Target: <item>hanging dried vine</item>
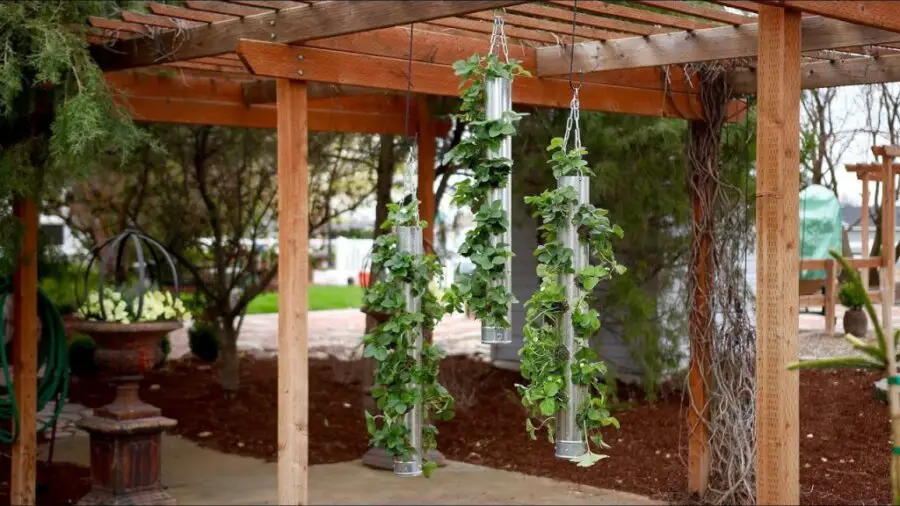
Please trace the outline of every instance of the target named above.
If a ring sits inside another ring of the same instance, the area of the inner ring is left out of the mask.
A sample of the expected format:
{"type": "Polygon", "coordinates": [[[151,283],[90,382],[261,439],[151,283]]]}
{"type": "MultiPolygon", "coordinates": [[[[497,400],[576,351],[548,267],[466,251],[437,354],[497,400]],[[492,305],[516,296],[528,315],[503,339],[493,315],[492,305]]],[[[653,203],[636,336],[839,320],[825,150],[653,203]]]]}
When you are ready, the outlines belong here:
{"type": "Polygon", "coordinates": [[[461,104],[455,119],[467,123],[469,135],[447,152],[442,162],[471,172],[472,177],[458,184],[452,201],[454,205],[468,207],[474,212],[476,224],[468,233],[459,250],[460,255],[470,260],[475,267],[474,271],[458,275],[454,283],[444,295],[447,312],[461,312],[465,306],[485,325],[509,329],[508,307],[513,301],[513,295],[503,282],[506,260],[512,256],[511,245],[502,243],[492,244],[491,237],[505,233],[510,224],[508,212],[502,208],[502,201],[489,201],[490,189],[505,187],[512,167],[512,160],[504,158],[492,158],[489,153],[498,151],[501,141],[507,136],[515,135],[522,115],[510,110],[497,120],[486,120],[484,101],[484,80],[493,78],[512,79],[518,75],[528,75],[517,60],[501,61],[498,55],[492,53],[482,57],[476,54],[468,59],[455,62],[453,66],[455,73],[462,78],[461,104]]]}
{"type": "MultiPolygon", "coordinates": [[[[411,338],[417,329],[432,330],[442,316],[442,309],[436,297],[428,288],[431,280],[440,278],[441,268],[437,258],[432,254],[420,256],[398,250],[398,235],[394,233],[379,236],[375,241],[372,257],[373,271],[383,274],[366,294],[363,303],[367,311],[390,316],[363,338],[364,356],[377,360],[374,385],[372,395],[381,414],[375,415],[366,412],[366,422],[372,446],[384,449],[393,456],[408,459],[415,450],[410,443],[410,432],[403,422],[405,415],[418,404],[422,404],[423,420],[450,420],[454,416],[452,395],[438,381],[439,363],[444,355],[442,350],[427,342],[423,343],[420,366],[411,350],[416,345],[411,338]],[[398,288],[408,283],[414,296],[421,296],[421,311],[407,312],[403,291],[398,288]]],[[[406,204],[388,204],[389,214],[382,228],[389,230],[399,226],[424,227],[424,222],[418,220],[418,201],[414,199],[406,204]]],[[[422,455],[423,461],[436,444],[437,429],[431,423],[422,426],[422,455]]],[[[427,477],[438,466],[435,462],[425,460],[422,471],[427,477]]]]}
{"type": "MultiPolygon", "coordinates": [[[[695,70],[700,83],[700,101],[705,121],[691,121],[687,154],[689,165],[689,181],[694,210],[692,252],[689,274],[691,301],[691,346],[694,368],[690,375],[701,380],[700,389],[707,395],[696,397],[687,387],[693,423],[688,429],[691,435],[705,425],[708,429],[710,467],[709,484],[703,501],[715,504],[753,504],[755,480],[755,329],[749,312],[753,303],[743,270],[751,240],[749,235],[747,189],[730,184],[723,174],[719,156],[731,93],[726,80],[726,67],[721,64],[704,64],[695,70]]],[[[750,144],[749,129],[745,129],[746,138],[741,140],[750,144]]]]}

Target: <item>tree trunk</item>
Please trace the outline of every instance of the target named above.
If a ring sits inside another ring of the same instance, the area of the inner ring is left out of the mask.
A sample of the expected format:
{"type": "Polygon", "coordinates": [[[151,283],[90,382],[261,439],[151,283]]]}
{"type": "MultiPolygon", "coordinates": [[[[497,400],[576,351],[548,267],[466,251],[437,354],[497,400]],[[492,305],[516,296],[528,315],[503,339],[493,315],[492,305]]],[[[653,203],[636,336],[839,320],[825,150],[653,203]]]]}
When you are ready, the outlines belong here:
{"type": "Polygon", "coordinates": [[[238,333],[234,326],[234,321],[225,317],[220,324],[220,341],[221,347],[220,360],[220,383],[225,394],[229,398],[235,395],[239,387],[240,376],[239,375],[239,358],[237,344],[238,333]]]}

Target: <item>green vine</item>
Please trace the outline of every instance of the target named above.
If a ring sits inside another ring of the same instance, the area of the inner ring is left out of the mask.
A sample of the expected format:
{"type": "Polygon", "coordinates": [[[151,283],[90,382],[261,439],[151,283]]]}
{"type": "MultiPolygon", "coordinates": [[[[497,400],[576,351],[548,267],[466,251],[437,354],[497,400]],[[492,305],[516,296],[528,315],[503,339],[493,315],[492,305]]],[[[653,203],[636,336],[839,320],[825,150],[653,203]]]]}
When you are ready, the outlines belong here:
{"type": "Polygon", "coordinates": [[[443,163],[453,165],[472,174],[470,178],[461,182],[457,187],[452,201],[454,205],[470,207],[475,214],[475,227],[467,233],[465,240],[458,253],[469,259],[476,267],[471,273],[460,274],[445,294],[444,301],[447,312],[461,312],[465,306],[488,326],[510,328],[507,308],[513,301],[513,295],[500,281],[505,277],[504,266],[512,254],[509,244],[491,244],[491,237],[505,233],[509,225],[509,217],[499,201],[488,201],[490,189],[505,187],[512,167],[512,159],[490,158],[490,153],[497,150],[506,136],[515,135],[522,114],[510,111],[497,120],[486,120],[484,105],[484,85],[486,79],[495,78],[513,79],[516,75],[529,75],[516,59],[502,63],[497,55],[490,54],[484,57],[476,55],[453,64],[455,74],[461,77],[461,104],[455,118],[467,124],[469,134],[443,157],[443,163]]]}
{"type": "MultiPolygon", "coordinates": [[[[394,456],[406,459],[415,451],[409,440],[410,433],[402,419],[417,403],[421,403],[423,420],[450,420],[453,416],[453,399],[447,390],[438,381],[439,362],[443,357],[443,350],[423,341],[421,366],[410,352],[416,344],[410,339],[417,329],[432,331],[442,316],[442,309],[436,297],[429,289],[430,282],[441,274],[441,268],[435,255],[416,256],[399,250],[397,234],[386,234],[376,238],[372,260],[376,272],[383,272],[383,278],[376,281],[364,298],[364,305],[368,311],[389,315],[389,318],[363,337],[364,356],[374,358],[377,362],[372,394],[381,413],[376,416],[366,412],[366,422],[372,445],[384,449],[394,456]],[[407,313],[403,292],[399,287],[409,283],[414,296],[421,296],[421,311],[407,313]]],[[[400,226],[425,226],[423,222],[417,220],[418,201],[414,200],[407,204],[388,204],[389,215],[383,226],[386,230],[400,226]]],[[[436,462],[425,460],[428,451],[436,447],[436,426],[425,423],[422,429],[423,453],[423,473],[428,477],[437,466],[436,462]]]]}
{"type": "MultiPolygon", "coordinates": [[[[610,415],[607,405],[607,386],[599,379],[607,371],[588,341],[600,328],[599,313],[591,307],[594,289],[601,281],[625,272],[625,267],[616,262],[612,249],[612,236],[623,237],[623,230],[617,225],[612,225],[605,211],[587,203],[579,205],[574,187],[559,187],[524,199],[540,223],[538,229],[542,242],[535,252],[538,261],[537,272],[542,284],[526,304],[527,312],[520,366],[523,377],[528,381],[528,385],[517,385],[523,404],[529,412],[525,427],[533,440],[537,431],[545,427],[549,441],[555,440],[556,413],[565,405],[569,394],[566,390],[565,372],[569,351],[564,347],[561,329],[567,310],[571,310],[577,350],[571,372],[573,383],[585,391],[577,412],[577,421],[588,443],[588,452],[575,460],[578,466],[591,466],[606,456],[591,450],[591,442],[598,449],[606,449],[600,429],[607,426],[618,426],[618,421],[610,415]],[[571,223],[575,225],[580,242],[588,245],[593,262],[578,272],[574,271],[572,249],[565,247],[558,231],[571,223]],[[568,300],[559,276],[574,273],[576,282],[584,295],[573,301],[568,300]],[[537,428],[531,418],[541,420],[537,428]]],[[[549,162],[556,177],[591,174],[583,157],[587,152],[583,148],[566,150],[563,139],[554,138],[547,150],[552,152],[549,162]]]]}

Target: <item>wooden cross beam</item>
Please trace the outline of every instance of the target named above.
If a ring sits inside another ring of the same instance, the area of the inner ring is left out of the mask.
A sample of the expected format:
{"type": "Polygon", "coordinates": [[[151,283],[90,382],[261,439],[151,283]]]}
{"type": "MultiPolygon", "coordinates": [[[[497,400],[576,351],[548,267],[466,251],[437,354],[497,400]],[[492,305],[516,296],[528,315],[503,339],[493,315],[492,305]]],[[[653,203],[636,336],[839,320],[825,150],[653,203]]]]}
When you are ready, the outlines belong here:
{"type": "MultiPolygon", "coordinates": [[[[367,86],[406,92],[409,62],[399,59],[374,57],[338,51],[246,40],[242,40],[238,46],[238,52],[248,69],[256,75],[269,77],[357,86],[367,86]]],[[[651,116],[676,117],[688,119],[700,119],[700,108],[696,94],[672,92],[667,95],[660,87],[654,90],[596,83],[586,79],[581,92],[581,109],[651,116]]],[[[516,103],[542,107],[567,108],[572,94],[568,79],[539,79],[532,77],[519,77],[513,89],[513,99],[516,103]]],[[[414,61],[412,65],[411,92],[442,96],[458,96],[459,90],[458,78],[450,65],[414,61]]],[[[733,120],[741,115],[741,105],[734,102],[730,116],[733,120]]]]}
{"type": "Polygon", "coordinates": [[[91,55],[103,70],[118,70],[217,55],[233,51],[240,39],[251,39],[285,43],[301,42],[460,15],[512,5],[524,2],[503,0],[471,0],[463,2],[450,2],[431,0],[411,2],[400,0],[369,2],[346,0],[328,0],[307,5],[233,19],[180,30],[167,31],[156,37],[146,37],[117,41],[109,46],[91,46],[91,55]]]}
{"type": "MultiPolygon", "coordinates": [[[[900,55],[887,55],[876,58],[855,58],[843,60],[825,61],[804,64],[802,68],[802,82],[800,86],[804,89],[823,88],[852,85],[884,83],[900,81],[900,55]]],[[[739,70],[731,73],[729,77],[732,88],[735,93],[749,94],[756,93],[757,87],[756,71],[750,70],[739,70]]]]}
{"type": "MultiPolygon", "coordinates": [[[[739,58],[754,57],[758,54],[757,42],[759,31],[759,23],[696,30],[691,32],[677,32],[611,40],[604,42],[583,42],[575,45],[573,70],[583,72],[637,68],[739,58]]],[[[900,34],[875,28],[859,26],[839,20],[810,15],[801,20],[802,36],[801,51],[825,50],[846,47],[895,43],[900,42],[900,34]]],[[[537,76],[557,76],[569,74],[572,48],[563,46],[537,48],[537,76]]]]}
{"type": "Polygon", "coordinates": [[[860,25],[900,32],[900,2],[879,0],[880,1],[856,0],[847,1],[795,0],[772,0],[765,3],[787,7],[807,13],[829,17],[860,25]]]}
{"type": "MultiPolygon", "coordinates": [[[[383,90],[329,83],[317,83],[309,82],[307,88],[308,99],[313,99],[343,96],[368,95],[387,95],[388,93],[383,90]]],[[[242,100],[245,105],[275,103],[277,97],[275,80],[256,80],[242,84],[242,100]]]]}

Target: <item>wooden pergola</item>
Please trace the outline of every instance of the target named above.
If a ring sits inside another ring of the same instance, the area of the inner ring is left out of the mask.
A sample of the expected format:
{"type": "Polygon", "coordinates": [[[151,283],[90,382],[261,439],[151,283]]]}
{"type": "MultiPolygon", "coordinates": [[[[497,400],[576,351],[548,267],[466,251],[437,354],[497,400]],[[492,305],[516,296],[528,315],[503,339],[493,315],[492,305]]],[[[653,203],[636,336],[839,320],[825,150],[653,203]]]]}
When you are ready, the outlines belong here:
{"type": "MultiPolygon", "coordinates": [[[[502,8],[511,57],[520,59],[533,76],[516,79],[512,100],[520,105],[565,108],[570,100],[569,70],[584,74],[581,109],[702,121],[697,82],[684,65],[725,59],[740,62],[730,77],[735,92],[758,95],[757,210],[757,500],[761,503],[798,504],[799,498],[798,374],[786,368],[797,356],[799,107],[801,89],[900,80],[900,1],[719,1],[705,7],[668,0],[643,1],[641,8],[597,1],[346,1],[186,0],[186,8],[149,2],[149,13],[122,12],[117,19],[92,18],[91,53],[138,121],[209,124],[277,129],[280,251],[278,503],[308,503],[307,231],[308,205],[307,141],[310,130],[410,135],[418,131],[420,196],[423,217],[433,222],[434,140],[447,126],[432,117],[424,100],[415,100],[414,121],[406,122],[403,95],[408,86],[417,95],[457,96],[459,84],[451,65],[456,60],[487,51],[495,9],[502,8]]],[[[17,336],[35,336],[37,205],[24,201],[15,208],[25,225],[24,255],[15,280],[17,305],[17,336]]],[[[25,408],[13,454],[12,503],[34,504],[35,412],[25,408]]],[[[22,406],[35,406],[36,341],[18,339],[15,354],[16,390],[22,406]]],[[[689,451],[690,491],[704,491],[708,476],[708,438],[702,424],[691,436],[689,451]]],[[[708,352],[692,353],[691,376],[698,379],[708,372],[708,352]]],[[[736,100],[731,106],[732,118],[741,115],[744,106],[736,100]]]]}

